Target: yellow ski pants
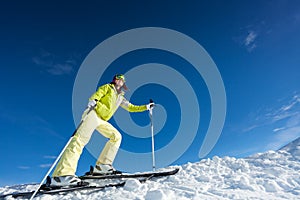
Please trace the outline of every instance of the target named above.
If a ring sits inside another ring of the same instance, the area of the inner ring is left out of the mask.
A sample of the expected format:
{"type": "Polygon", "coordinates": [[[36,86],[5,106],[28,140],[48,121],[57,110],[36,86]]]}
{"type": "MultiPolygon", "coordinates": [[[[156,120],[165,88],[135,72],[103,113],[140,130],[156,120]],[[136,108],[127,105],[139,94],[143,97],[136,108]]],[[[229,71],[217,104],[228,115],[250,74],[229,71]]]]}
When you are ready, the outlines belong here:
{"type": "Polygon", "coordinates": [[[114,160],[118,150],[121,143],[122,137],[118,130],[112,126],[109,122],[105,121],[98,117],[95,111],[93,109],[87,116],[87,110],[83,113],[82,119],[85,118],[85,119],[73,137],[71,141],[67,147],[55,169],[52,175],[54,177],[70,175],[75,175],[79,158],[85,145],[88,143],[95,129],[105,137],[109,139],[102,151],[96,163],[97,164],[112,164],[114,160]]]}

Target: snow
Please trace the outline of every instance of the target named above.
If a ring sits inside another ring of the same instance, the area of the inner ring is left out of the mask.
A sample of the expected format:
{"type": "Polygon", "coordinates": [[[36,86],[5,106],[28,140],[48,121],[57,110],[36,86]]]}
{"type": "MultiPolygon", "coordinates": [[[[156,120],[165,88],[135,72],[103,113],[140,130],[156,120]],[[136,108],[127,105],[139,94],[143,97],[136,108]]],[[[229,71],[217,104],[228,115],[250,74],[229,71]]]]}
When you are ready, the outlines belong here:
{"type": "MultiPolygon", "coordinates": [[[[278,200],[283,199],[300,199],[300,138],[277,151],[270,151],[256,154],[247,158],[221,157],[216,156],[211,159],[204,159],[195,163],[188,163],[182,166],[172,166],[168,168],[180,167],[180,171],[175,175],[146,181],[144,184],[135,179],[127,179],[125,186],[120,188],[113,187],[102,190],[86,190],[54,195],[44,195],[36,197],[37,200],[59,200],[63,199],[68,200],[85,199],[124,200],[128,199],[143,200],[185,200],[190,199],[194,200],[203,199],[213,200],[218,199],[259,199],[263,200],[268,199],[278,200]]],[[[38,186],[35,184],[23,185],[9,186],[0,188],[0,195],[20,191],[33,191],[38,186]]],[[[10,195],[4,199],[13,199],[10,195]]],[[[94,180],[93,184],[97,184],[94,180]]]]}

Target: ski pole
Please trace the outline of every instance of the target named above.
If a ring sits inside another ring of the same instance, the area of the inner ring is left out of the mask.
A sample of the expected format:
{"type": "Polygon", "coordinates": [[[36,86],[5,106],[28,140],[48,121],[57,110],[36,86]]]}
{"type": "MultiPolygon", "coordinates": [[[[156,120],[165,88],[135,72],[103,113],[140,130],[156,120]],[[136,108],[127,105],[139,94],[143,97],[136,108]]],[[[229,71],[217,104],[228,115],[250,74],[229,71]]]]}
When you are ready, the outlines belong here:
{"type": "Polygon", "coordinates": [[[65,151],[67,147],[70,143],[73,137],[76,133],[77,131],[85,120],[90,112],[95,109],[96,104],[95,106],[91,106],[87,112],[87,113],[83,119],[81,121],[75,130],[67,143],[61,152],[52,165],[46,174],[43,179],[40,183],[38,187],[33,194],[30,199],[31,200],[33,199],[41,187],[43,183],[44,183],[51,172],[65,151]]]}
{"type": "MultiPolygon", "coordinates": [[[[155,150],[154,146],[155,148],[154,143],[154,135],[153,120],[152,114],[153,108],[153,106],[151,106],[149,110],[150,118],[151,125],[151,129],[152,145],[152,167],[154,172],[155,170],[155,156],[154,151],[155,150]]],[[[150,98],[150,103],[154,103],[155,102],[151,99],[150,98]]]]}

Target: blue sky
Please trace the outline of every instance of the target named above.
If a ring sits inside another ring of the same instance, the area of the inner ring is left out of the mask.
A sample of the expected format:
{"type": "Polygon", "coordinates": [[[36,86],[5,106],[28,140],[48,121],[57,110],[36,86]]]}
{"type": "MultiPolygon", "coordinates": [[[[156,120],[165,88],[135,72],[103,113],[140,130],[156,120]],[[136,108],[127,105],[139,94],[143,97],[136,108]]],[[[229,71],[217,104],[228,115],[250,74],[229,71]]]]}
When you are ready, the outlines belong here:
{"type": "MultiPolygon", "coordinates": [[[[72,106],[72,95],[75,79],[79,69],[85,59],[94,48],[109,37],[124,31],[141,27],[160,27],[175,30],[189,36],[203,46],[218,68],[226,90],[227,104],[226,119],[222,133],[216,145],[206,157],[219,156],[230,156],[243,157],[258,152],[277,149],[300,136],[300,56],[300,3],[296,1],[188,1],[153,1],[149,2],[133,1],[112,1],[108,2],[98,1],[88,1],[84,3],[64,2],[21,2],[1,3],[0,10],[1,15],[0,50],[1,80],[0,117],[1,147],[0,186],[40,181],[75,129],[72,106]]],[[[201,104],[201,121],[196,138],[188,149],[174,164],[182,164],[199,160],[198,153],[209,123],[210,113],[210,104],[209,95],[204,81],[189,65],[186,61],[171,53],[148,49],[128,53],[112,63],[99,79],[99,85],[109,82],[114,73],[125,73],[135,66],[147,63],[161,63],[175,69],[186,77],[196,92],[198,100],[201,104]]],[[[155,84],[148,84],[131,93],[131,101],[138,103],[147,103],[151,97],[164,108],[168,117],[164,127],[156,136],[156,148],[163,148],[176,133],[181,114],[176,97],[168,88],[155,84]]],[[[123,133],[124,137],[121,148],[128,150],[143,153],[151,151],[149,138],[138,140],[123,133]]],[[[86,149],[79,162],[78,175],[84,173],[96,160],[86,149]]],[[[149,122],[147,113],[131,114],[133,121],[141,126],[147,126],[149,122]]]]}

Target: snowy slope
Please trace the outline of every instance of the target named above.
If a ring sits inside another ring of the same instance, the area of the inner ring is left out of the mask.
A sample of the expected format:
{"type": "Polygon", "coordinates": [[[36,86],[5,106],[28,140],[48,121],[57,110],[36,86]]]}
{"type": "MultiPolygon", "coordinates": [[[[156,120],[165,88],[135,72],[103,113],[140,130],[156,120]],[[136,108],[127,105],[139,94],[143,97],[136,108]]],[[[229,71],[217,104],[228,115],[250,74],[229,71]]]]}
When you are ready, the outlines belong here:
{"type": "Polygon", "coordinates": [[[299,138],[288,144],[280,149],[280,150],[289,152],[291,154],[296,158],[294,159],[300,160],[300,136],[299,138]]]}
{"type": "MultiPolygon", "coordinates": [[[[81,191],[51,196],[47,195],[37,197],[36,199],[58,199],[56,200],[65,199],[71,200],[78,199],[136,199],[154,199],[152,200],[168,199],[172,200],[177,199],[235,199],[260,199],[264,200],[269,199],[300,199],[300,139],[298,139],[276,152],[272,151],[257,154],[247,158],[241,159],[230,157],[206,159],[196,163],[191,163],[181,166],[180,172],[176,175],[152,181],[148,181],[142,184],[134,179],[129,179],[124,188],[108,188],[104,190],[95,192],[87,191],[81,191]]],[[[37,185],[19,185],[17,186],[9,186],[0,188],[0,194],[5,194],[17,191],[29,191],[34,189],[37,185]]],[[[5,199],[12,199],[12,197],[8,197],[5,199]]]]}

